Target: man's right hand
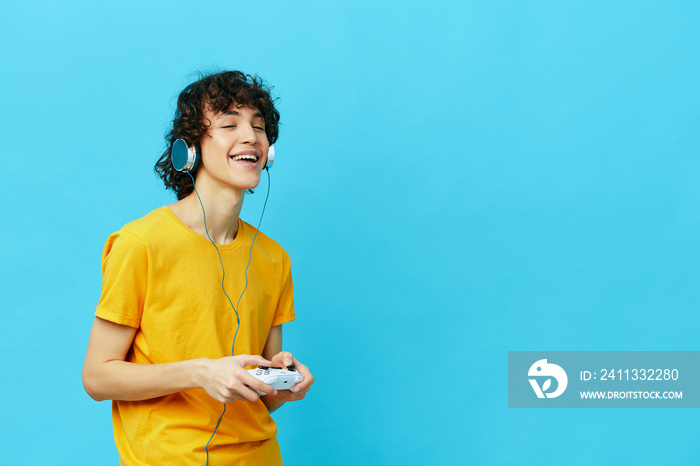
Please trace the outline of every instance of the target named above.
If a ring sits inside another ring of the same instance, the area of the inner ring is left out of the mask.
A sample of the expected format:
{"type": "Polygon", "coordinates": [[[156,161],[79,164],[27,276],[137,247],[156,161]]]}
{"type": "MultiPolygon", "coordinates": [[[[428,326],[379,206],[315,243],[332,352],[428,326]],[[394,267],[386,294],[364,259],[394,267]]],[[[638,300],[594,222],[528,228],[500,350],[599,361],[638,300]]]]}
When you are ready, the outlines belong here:
{"type": "Polygon", "coordinates": [[[239,355],[215,359],[208,359],[200,360],[202,365],[201,380],[201,386],[211,398],[223,403],[227,403],[238,400],[257,401],[261,395],[255,390],[274,395],[278,393],[274,388],[252,376],[244,367],[254,365],[272,366],[271,362],[261,356],[253,355],[239,355]]]}

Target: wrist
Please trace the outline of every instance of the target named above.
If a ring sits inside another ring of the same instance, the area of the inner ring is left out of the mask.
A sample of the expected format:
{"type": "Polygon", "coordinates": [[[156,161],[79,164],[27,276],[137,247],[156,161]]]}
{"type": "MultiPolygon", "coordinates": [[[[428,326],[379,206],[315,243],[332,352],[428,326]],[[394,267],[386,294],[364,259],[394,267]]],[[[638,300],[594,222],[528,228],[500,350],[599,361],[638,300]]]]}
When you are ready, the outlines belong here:
{"type": "Polygon", "coordinates": [[[192,364],[192,370],[188,371],[190,375],[190,385],[195,388],[204,388],[203,380],[206,380],[208,374],[210,369],[210,364],[211,360],[206,358],[201,358],[197,359],[190,360],[192,364]]]}

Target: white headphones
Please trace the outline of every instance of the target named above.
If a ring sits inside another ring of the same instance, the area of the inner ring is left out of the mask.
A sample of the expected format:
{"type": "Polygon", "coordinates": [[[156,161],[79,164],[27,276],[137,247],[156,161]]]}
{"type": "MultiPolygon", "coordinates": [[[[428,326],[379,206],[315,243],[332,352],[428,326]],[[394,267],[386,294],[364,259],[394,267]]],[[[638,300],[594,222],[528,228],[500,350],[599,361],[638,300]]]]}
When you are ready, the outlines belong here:
{"type": "MultiPolygon", "coordinates": [[[[182,172],[193,172],[196,168],[201,156],[199,146],[188,146],[186,142],[182,139],[177,139],[174,143],[171,149],[171,163],[176,170],[182,172]]],[[[268,157],[264,168],[270,168],[274,164],[275,154],[274,146],[269,146],[268,157]]]]}

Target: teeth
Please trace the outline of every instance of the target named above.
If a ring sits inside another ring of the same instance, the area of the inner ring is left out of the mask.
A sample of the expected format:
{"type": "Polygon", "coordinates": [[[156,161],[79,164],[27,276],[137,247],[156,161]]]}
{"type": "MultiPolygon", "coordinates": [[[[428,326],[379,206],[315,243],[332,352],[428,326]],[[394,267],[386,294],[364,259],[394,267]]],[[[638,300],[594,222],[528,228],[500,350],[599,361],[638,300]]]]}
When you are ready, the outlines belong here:
{"type": "Polygon", "coordinates": [[[247,155],[241,155],[232,157],[233,159],[237,161],[242,160],[250,160],[256,162],[258,158],[254,155],[249,155],[245,154],[247,155]]]}

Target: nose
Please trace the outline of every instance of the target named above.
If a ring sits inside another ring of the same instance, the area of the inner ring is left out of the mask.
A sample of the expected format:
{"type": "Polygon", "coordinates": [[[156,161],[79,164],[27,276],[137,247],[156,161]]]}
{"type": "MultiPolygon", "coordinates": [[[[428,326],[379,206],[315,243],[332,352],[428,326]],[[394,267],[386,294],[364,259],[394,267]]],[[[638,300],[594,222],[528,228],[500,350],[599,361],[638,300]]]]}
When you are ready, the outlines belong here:
{"type": "Polygon", "coordinates": [[[253,144],[257,143],[257,135],[255,129],[250,125],[242,125],[241,130],[241,134],[240,139],[242,143],[253,144]]]}

